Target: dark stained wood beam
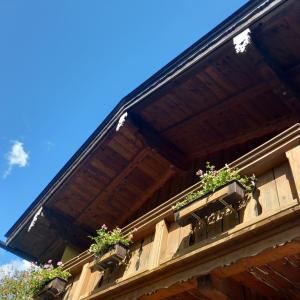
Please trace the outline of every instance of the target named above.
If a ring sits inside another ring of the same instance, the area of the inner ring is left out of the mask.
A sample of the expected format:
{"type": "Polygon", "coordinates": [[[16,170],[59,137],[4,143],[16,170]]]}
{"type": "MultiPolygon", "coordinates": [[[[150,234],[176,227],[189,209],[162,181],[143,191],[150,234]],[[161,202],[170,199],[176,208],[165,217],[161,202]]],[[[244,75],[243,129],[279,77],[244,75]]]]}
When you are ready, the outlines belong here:
{"type": "Polygon", "coordinates": [[[198,279],[198,288],[188,292],[199,299],[223,300],[227,300],[231,299],[234,300],[238,300],[243,299],[243,289],[241,284],[231,279],[219,279],[214,276],[210,275],[205,275],[198,279]]]}
{"type": "Polygon", "coordinates": [[[130,217],[141,207],[142,207],[147,200],[159,189],[164,186],[169,179],[175,175],[175,171],[171,169],[169,169],[163,174],[161,174],[160,178],[158,178],[155,184],[151,186],[142,194],[140,196],[130,208],[127,213],[122,216],[120,216],[120,224],[124,225],[129,218],[130,217]]]}
{"type": "Polygon", "coordinates": [[[95,234],[95,232],[91,230],[87,230],[81,226],[76,225],[72,219],[61,214],[57,212],[50,208],[44,207],[42,213],[45,219],[49,222],[50,226],[56,233],[61,239],[68,243],[73,245],[77,248],[84,249],[88,247],[91,243],[91,241],[88,237],[95,234]]]}
{"type": "Polygon", "coordinates": [[[269,87],[265,84],[257,84],[236,93],[215,104],[214,104],[198,113],[191,117],[189,117],[170,127],[163,131],[169,134],[176,134],[176,132],[180,132],[188,123],[198,122],[200,120],[204,122],[214,117],[226,109],[230,108],[235,106],[246,99],[250,99],[255,97],[259,94],[263,93],[269,90],[269,87]]]}
{"type": "Polygon", "coordinates": [[[148,146],[157,152],[162,156],[174,166],[180,170],[187,170],[189,165],[189,161],[188,156],[179,149],[173,144],[167,140],[157,131],[149,124],[137,114],[130,114],[128,118],[130,123],[136,128],[141,137],[148,146]]]}
{"type": "Polygon", "coordinates": [[[295,116],[289,116],[291,117],[286,117],[276,120],[273,122],[269,123],[264,126],[259,126],[253,130],[249,130],[249,132],[241,132],[240,136],[233,137],[235,136],[229,137],[224,141],[210,145],[203,146],[201,150],[193,153],[193,157],[199,158],[205,156],[211,152],[215,152],[219,151],[223,149],[227,149],[237,144],[241,144],[256,138],[260,138],[269,134],[279,132],[296,123],[299,122],[300,116],[298,118],[295,116]]]}
{"type": "Polygon", "coordinates": [[[298,87],[296,87],[290,78],[287,72],[285,72],[279,64],[274,60],[269,52],[263,45],[259,40],[259,30],[255,30],[251,36],[252,44],[252,49],[258,54],[261,59],[261,64],[258,69],[258,71],[260,74],[268,83],[273,89],[274,93],[278,95],[289,108],[295,113],[300,113],[300,96],[298,87]]]}

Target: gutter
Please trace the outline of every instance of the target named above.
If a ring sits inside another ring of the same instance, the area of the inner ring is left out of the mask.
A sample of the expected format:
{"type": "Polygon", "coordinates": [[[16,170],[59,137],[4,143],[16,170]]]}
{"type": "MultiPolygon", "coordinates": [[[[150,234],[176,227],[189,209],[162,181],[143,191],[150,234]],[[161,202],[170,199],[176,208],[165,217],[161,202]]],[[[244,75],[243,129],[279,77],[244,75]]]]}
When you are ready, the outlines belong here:
{"type": "Polygon", "coordinates": [[[7,238],[6,247],[44,204],[48,201],[51,196],[61,188],[63,184],[71,175],[84,159],[90,155],[104,136],[113,128],[123,114],[141,102],[147,97],[152,94],[189,69],[202,59],[239,33],[279,6],[291,0],[254,0],[247,3],[232,15],[190,47],[142,84],[132,92],[122,99],[119,103],[94,132],[50,182],[41,193],[25,211],[13,226],[9,230],[5,235],[7,238]]]}

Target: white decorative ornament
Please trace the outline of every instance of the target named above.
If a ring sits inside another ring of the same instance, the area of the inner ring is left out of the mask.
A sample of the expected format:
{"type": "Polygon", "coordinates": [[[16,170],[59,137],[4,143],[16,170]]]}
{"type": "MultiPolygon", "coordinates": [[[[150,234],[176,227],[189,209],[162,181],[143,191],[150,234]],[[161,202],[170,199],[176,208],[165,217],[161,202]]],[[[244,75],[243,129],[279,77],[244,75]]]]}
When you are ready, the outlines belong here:
{"type": "Polygon", "coordinates": [[[123,113],[119,119],[116,129],[116,131],[120,131],[118,130],[124,125],[126,118],[128,115],[128,113],[126,112],[124,113],[123,113]]]}
{"type": "Polygon", "coordinates": [[[251,42],[251,35],[250,37],[251,32],[249,28],[248,28],[233,38],[233,45],[234,43],[236,53],[243,53],[245,52],[247,47],[251,42]]]}
{"type": "Polygon", "coordinates": [[[31,230],[35,225],[38,219],[41,216],[43,208],[44,207],[40,207],[38,211],[35,214],[29,226],[27,231],[30,232],[31,230]]]}

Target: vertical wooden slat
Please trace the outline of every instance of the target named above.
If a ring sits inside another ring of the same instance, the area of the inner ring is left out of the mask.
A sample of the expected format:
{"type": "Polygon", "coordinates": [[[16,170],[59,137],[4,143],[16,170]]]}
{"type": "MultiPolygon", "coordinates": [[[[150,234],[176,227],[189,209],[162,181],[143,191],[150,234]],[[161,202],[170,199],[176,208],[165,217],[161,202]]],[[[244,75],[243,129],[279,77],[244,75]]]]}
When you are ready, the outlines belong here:
{"type": "Polygon", "coordinates": [[[275,168],[274,169],[274,173],[277,190],[278,194],[278,198],[280,205],[280,207],[283,207],[289,204],[294,201],[294,202],[298,201],[296,199],[296,195],[293,195],[293,193],[292,189],[294,184],[291,173],[290,167],[288,163],[285,163],[275,168]]]}
{"type": "Polygon", "coordinates": [[[279,204],[277,191],[275,182],[274,177],[273,170],[272,170],[260,176],[257,183],[257,187],[259,191],[260,195],[259,197],[259,201],[262,207],[262,213],[268,213],[268,212],[279,208],[279,204]]]}
{"type": "Polygon", "coordinates": [[[222,232],[222,219],[219,220],[214,222],[210,224],[208,224],[207,229],[207,237],[209,238],[214,237],[220,233],[222,232]]]}
{"type": "Polygon", "coordinates": [[[92,270],[89,282],[88,281],[87,287],[85,291],[86,293],[89,292],[93,291],[99,284],[100,281],[103,276],[103,272],[95,269],[96,270],[92,270]]]}
{"type": "Polygon", "coordinates": [[[296,188],[298,199],[299,201],[300,197],[300,144],[292,149],[286,152],[286,155],[288,159],[294,181],[296,188]]]}
{"type": "Polygon", "coordinates": [[[86,287],[88,286],[88,282],[91,274],[90,263],[86,263],[83,267],[80,276],[79,280],[74,290],[74,293],[72,297],[73,300],[79,300],[81,295],[85,294],[87,292],[86,287]]]}
{"type": "Polygon", "coordinates": [[[152,247],[153,239],[153,235],[151,235],[144,239],[139,259],[138,271],[142,271],[148,268],[149,263],[149,259],[152,247]]]}
{"type": "Polygon", "coordinates": [[[199,223],[195,226],[194,231],[194,235],[195,243],[201,242],[207,238],[207,223],[203,221],[201,224],[199,223]]]}
{"type": "Polygon", "coordinates": [[[126,278],[131,276],[135,273],[137,272],[142,248],[142,242],[140,241],[133,244],[130,249],[130,259],[126,268],[123,278],[126,278]]]}
{"type": "Polygon", "coordinates": [[[167,225],[165,221],[166,220],[162,220],[156,224],[154,238],[149,259],[149,269],[153,269],[159,266],[161,258],[165,249],[167,243],[168,229],[167,225]]]}

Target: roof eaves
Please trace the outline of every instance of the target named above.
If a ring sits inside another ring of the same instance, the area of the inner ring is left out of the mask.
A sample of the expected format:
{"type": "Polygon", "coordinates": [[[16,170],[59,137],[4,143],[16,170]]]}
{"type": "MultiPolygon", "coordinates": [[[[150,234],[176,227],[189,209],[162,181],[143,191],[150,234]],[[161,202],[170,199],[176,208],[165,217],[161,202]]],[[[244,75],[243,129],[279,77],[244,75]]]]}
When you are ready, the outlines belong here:
{"type": "Polygon", "coordinates": [[[127,111],[150,95],[187,70],[210,53],[258,20],[266,14],[289,0],[254,0],[247,3],[232,15],[173,60],[125,97],[118,104],[93,133],[57,174],[9,230],[5,235],[8,239],[6,244],[8,245],[18,233],[34,215],[40,207],[46,203],[51,196],[55,192],[61,187],[63,183],[74,171],[85,158],[90,154],[101,139],[105,136],[118,120],[123,113],[127,111]]]}

